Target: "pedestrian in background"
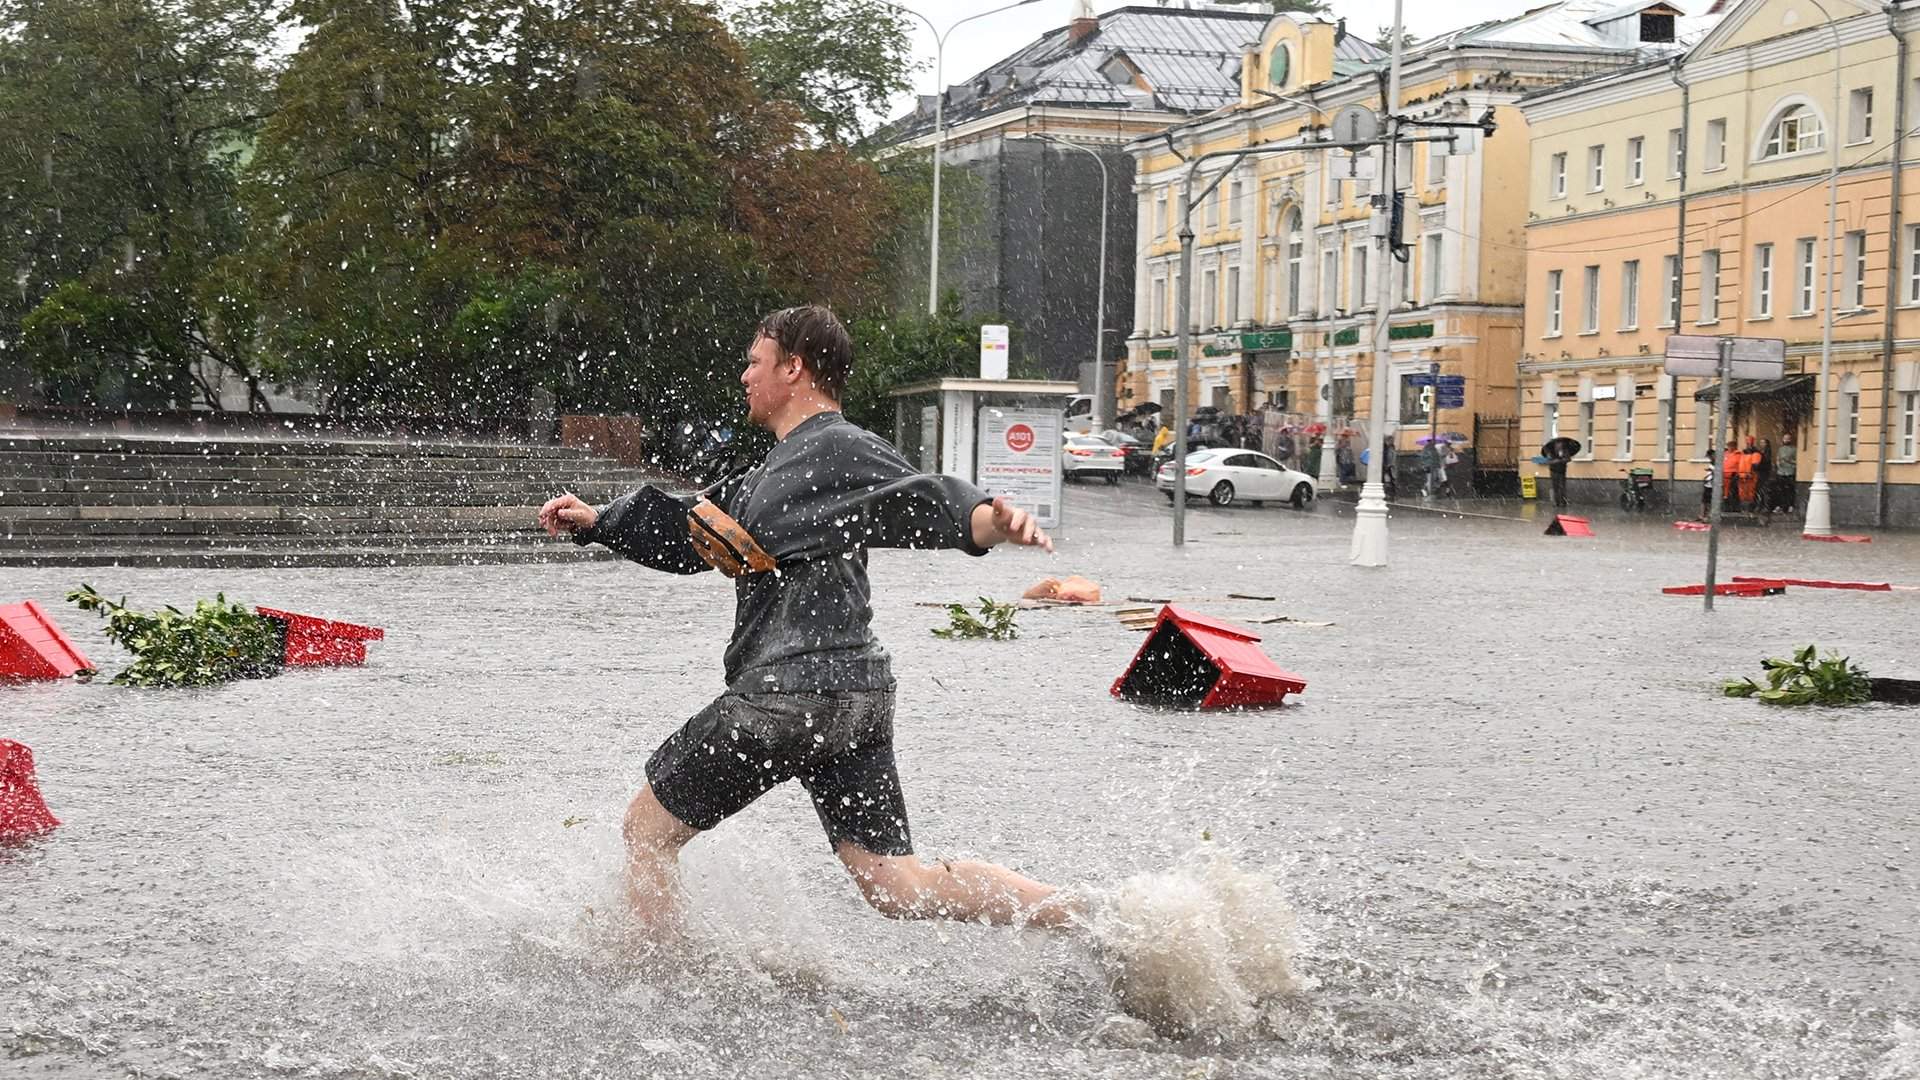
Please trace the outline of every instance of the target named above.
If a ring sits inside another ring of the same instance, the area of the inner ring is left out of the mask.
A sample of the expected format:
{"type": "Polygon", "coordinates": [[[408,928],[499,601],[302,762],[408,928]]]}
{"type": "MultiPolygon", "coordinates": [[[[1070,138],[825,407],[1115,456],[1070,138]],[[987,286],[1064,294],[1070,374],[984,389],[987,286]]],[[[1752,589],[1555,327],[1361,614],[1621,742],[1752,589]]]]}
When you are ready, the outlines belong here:
{"type": "Polygon", "coordinates": [[[1776,493],[1773,479],[1774,453],[1771,439],[1761,439],[1755,465],[1756,485],[1758,500],[1756,507],[1764,516],[1770,516],[1775,502],[1776,493]]]}
{"type": "Polygon", "coordinates": [[[1790,515],[1796,513],[1797,491],[1796,475],[1797,455],[1794,435],[1791,431],[1783,432],[1781,444],[1774,457],[1773,466],[1774,488],[1774,508],[1790,515]]]}

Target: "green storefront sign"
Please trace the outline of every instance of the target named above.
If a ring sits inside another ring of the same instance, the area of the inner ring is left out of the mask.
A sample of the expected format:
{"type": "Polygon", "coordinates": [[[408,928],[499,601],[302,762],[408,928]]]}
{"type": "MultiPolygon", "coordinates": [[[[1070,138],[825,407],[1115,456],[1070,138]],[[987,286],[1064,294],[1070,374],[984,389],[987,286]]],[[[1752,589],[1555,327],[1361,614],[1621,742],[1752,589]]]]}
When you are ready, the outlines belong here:
{"type": "MultiPolygon", "coordinates": [[[[1270,330],[1239,334],[1236,344],[1221,344],[1222,336],[1213,337],[1211,344],[1202,345],[1201,356],[1214,357],[1236,355],[1241,352],[1276,351],[1291,350],[1294,335],[1288,330],[1270,330]]],[[[1170,360],[1178,358],[1177,348],[1159,348],[1148,351],[1151,360],[1170,360]]]]}
{"type": "MultiPolygon", "coordinates": [[[[1434,334],[1434,323],[1428,322],[1389,327],[1389,339],[1395,341],[1431,338],[1434,334]]],[[[1332,343],[1335,347],[1357,345],[1360,339],[1360,331],[1358,327],[1352,327],[1336,332],[1332,343]]]]}

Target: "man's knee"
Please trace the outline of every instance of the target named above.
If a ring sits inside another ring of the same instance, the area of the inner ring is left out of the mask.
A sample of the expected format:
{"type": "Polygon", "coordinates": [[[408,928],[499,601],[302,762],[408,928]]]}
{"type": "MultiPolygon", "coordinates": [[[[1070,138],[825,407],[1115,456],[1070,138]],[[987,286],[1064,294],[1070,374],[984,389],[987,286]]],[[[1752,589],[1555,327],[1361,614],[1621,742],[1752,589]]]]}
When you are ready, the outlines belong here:
{"type": "Polygon", "coordinates": [[[631,802],[624,818],[622,832],[630,851],[638,855],[645,854],[672,857],[698,832],[679,820],[661,804],[648,784],[631,802]]]}

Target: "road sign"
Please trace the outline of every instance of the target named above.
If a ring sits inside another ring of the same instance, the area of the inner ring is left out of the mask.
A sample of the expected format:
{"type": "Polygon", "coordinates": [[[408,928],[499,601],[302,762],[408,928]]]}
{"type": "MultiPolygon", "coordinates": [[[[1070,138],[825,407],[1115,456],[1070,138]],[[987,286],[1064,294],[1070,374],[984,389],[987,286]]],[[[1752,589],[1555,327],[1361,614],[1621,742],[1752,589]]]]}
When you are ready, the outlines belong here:
{"type": "Polygon", "coordinates": [[[1450,394],[1442,387],[1435,403],[1435,408],[1446,409],[1454,409],[1463,408],[1465,399],[1463,394],[1450,394]]]}
{"type": "Polygon", "coordinates": [[[983,324],[980,328],[980,349],[981,379],[1008,379],[1009,343],[1010,336],[1008,326],[997,324],[983,324]]]}
{"type": "Polygon", "coordinates": [[[1358,143],[1374,141],[1379,135],[1379,121],[1377,115],[1364,105],[1351,104],[1342,108],[1335,114],[1332,124],[1333,142],[1358,143]]]}
{"type": "Polygon", "coordinates": [[[1732,342],[1731,377],[1738,379],[1779,379],[1784,377],[1784,340],[1741,337],[1726,338],[1698,335],[1672,335],[1667,338],[1665,371],[1670,375],[1716,377],[1720,374],[1720,341],[1725,340],[1732,342]]]}
{"type": "Polygon", "coordinates": [[[1405,376],[1409,385],[1418,386],[1427,386],[1436,385],[1443,390],[1463,390],[1465,385],[1465,376],[1442,375],[1438,376],[1417,373],[1405,376]]]}

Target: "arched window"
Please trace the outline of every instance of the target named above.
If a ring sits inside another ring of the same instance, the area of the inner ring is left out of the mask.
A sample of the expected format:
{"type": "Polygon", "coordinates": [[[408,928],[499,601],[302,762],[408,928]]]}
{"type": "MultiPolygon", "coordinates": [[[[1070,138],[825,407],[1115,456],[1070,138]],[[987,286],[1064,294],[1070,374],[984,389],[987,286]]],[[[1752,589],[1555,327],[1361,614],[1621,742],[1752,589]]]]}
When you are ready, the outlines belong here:
{"type": "Polygon", "coordinates": [[[1283,43],[1275,47],[1269,55],[1267,73],[1269,86],[1282,89],[1286,87],[1291,68],[1289,47],[1283,43]]]}
{"type": "Polygon", "coordinates": [[[1768,129],[1760,156],[1762,160],[1818,150],[1824,147],[1825,136],[1821,116],[1806,104],[1793,104],[1778,112],[1768,129]]]}
{"type": "Polygon", "coordinates": [[[1286,299],[1285,314],[1289,317],[1302,315],[1302,287],[1304,268],[1304,236],[1301,212],[1298,207],[1291,207],[1283,218],[1282,234],[1286,245],[1286,299]]]}

